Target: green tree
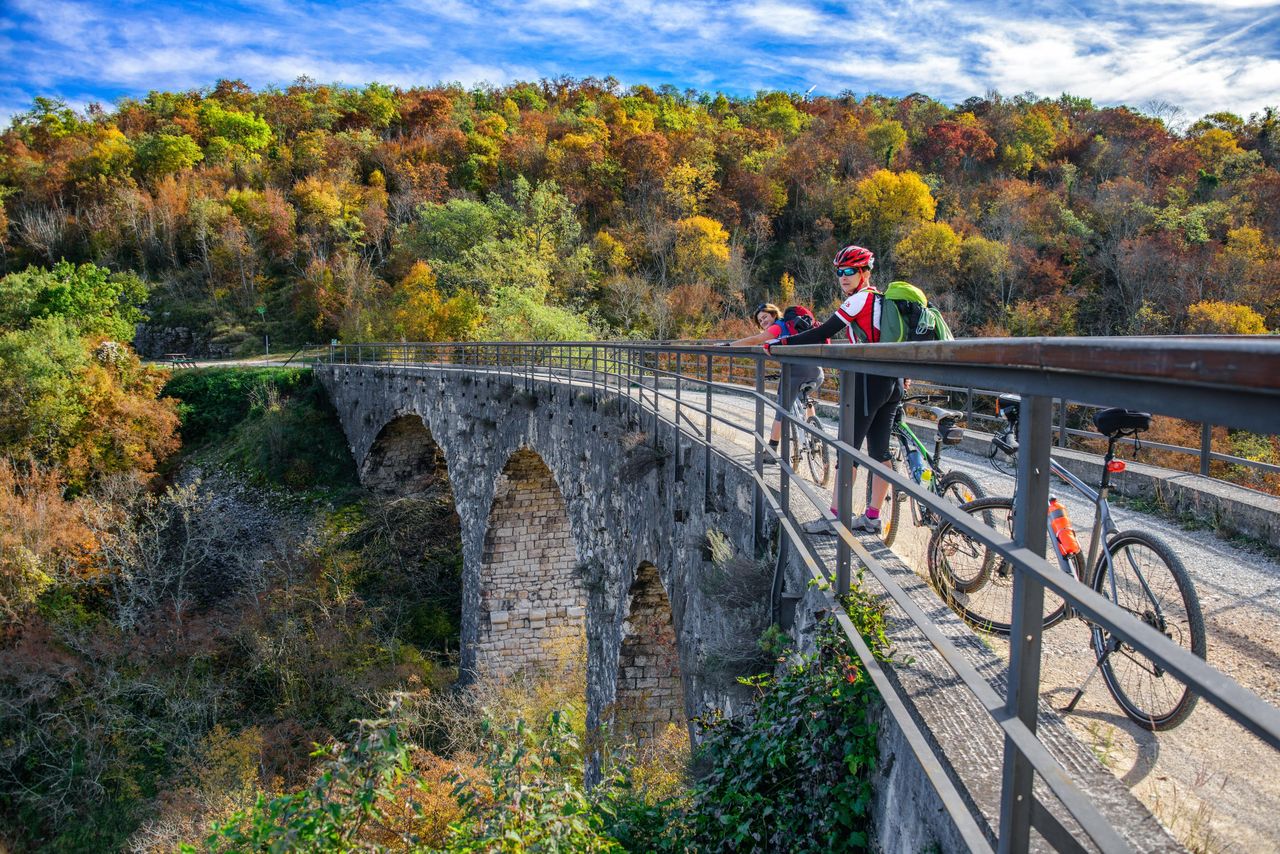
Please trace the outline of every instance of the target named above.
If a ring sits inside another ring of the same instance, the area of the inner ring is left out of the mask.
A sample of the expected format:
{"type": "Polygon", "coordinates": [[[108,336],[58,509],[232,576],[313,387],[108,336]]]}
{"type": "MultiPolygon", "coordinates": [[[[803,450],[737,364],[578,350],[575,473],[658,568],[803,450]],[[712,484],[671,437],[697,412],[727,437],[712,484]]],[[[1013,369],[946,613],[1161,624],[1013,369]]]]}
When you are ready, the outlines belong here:
{"type": "Polygon", "coordinates": [[[205,156],[193,139],[185,134],[156,133],[158,134],[143,134],[135,143],[137,161],[143,175],[154,180],[192,167],[205,156]]]}
{"type": "Polygon", "coordinates": [[[273,141],[270,125],[256,114],[225,109],[218,101],[207,100],[200,106],[200,120],[207,130],[209,137],[205,147],[212,161],[237,160],[244,158],[253,159],[273,141]]]}
{"type": "Polygon", "coordinates": [[[900,152],[907,142],[907,134],[901,123],[894,120],[888,120],[871,125],[866,132],[868,143],[872,150],[886,169],[891,165],[896,155],[900,152]]]}
{"type": "Polygon", "coordinates": [[[147,300],[148,290],[138,277],[129,273],[112,274],[104,268],[88,263],[77,266],[68,261],[61,261],[51,269],[33,266],[0,279],[0,329],[23,329],[40,318],[60,317],[82,335],[101,334],[117,341],[129,342],[133,339],[136,324],[147,319],[139,307],[147,300]]]}
{"type": "Polygon", "coordinates": [[[533,341],[585,341],[594,339],[591,322],[569,309],[551,304],[548,289],[545,285],[529,285],[508,280],[492,287],[483,311],[486,319],[479,333],[480,340],[533,341]]]}

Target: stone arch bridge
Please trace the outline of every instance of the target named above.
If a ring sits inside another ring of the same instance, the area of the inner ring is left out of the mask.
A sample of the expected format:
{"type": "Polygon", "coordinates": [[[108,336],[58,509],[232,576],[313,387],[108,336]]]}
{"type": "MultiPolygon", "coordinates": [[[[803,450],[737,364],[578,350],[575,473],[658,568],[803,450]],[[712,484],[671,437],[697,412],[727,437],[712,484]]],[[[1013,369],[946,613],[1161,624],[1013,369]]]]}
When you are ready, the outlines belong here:
{"type": "Polygon", "coordinates": [[[318,365],[317,369],[338,413],[365,487],[386,496],[413,495],[446,471],[461,524],[464,563],[461,654],[463,676],[510,673],[530,667],[565,667],[584,660],[589,728],[610,719],[642,743],[672,723],[681,727],[710,705],[732,711],[744,694],[735,677],[760,668],[757,640],[768,619],[770,577],[758,565],[740,577],[723,577],[711,559],[707,532],[716,531],[737,555],[753,555],[752,480],[747,471],[720,454],[704,453],[662,420],[656,424],[627,396],[549,378],[528,379],[497,371],[382,365],[318,365]]]}

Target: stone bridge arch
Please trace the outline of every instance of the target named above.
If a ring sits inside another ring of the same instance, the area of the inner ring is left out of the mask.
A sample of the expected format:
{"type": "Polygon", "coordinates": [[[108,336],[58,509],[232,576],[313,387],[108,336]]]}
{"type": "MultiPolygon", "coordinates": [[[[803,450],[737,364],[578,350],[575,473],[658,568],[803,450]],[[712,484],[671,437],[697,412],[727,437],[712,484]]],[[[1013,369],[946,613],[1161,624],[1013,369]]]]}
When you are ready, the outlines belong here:
{"type": "Polygon", "coordinates": [[[444,453],[436,442],[421,415],[411,412],[392,417],[379,431],[359,464],[358,473],[361,484],[375,494],[385,497],[421,494],[442,479],[442,473],[447,479],[447,467],[444,453]]]}
{"type": "Polygon", "coordinates": [[[613,725],[616,733],[643,746],[657,739],[668,726],[675,725],[683,729],[689,726],[685,711],[683,678],[680,667],[676,633],[670,600],[657,568],[652,562],[644,561],[637,568],[627,596],[626,614],[619,653],[613,725]]]}
{"type": "MultiPolygon", "coordinates": [[[[514,521],[528,515],[516,509],[537,492],[535,482],[554,490],[564,510],[539,518],[560,541],[567,525],[570,546],[544,556],[562,572],[571,562],[575,574],[558,591],[583,598],[563,605],[566,623],[580,618],[586,637],[588,727],[599,727],[618,702],[634,706],[636,690],[672,704],[657,714],[635,720],[642,738],[667,722],[685,722],[713,705],[731,713],[750,696],[731,673],[715,665],[715,649],[753,648],[763,627],[723,619],[728,607],[705,581],[712,567],[706,544],[709,530],[721,531],[739,555],[754,551],[751,476],[731,460],[638,407],[632,398],[551,379],[512,378],[489,371],[448,367],[331,365],[318,368],[362,473],[389,488],[411,489],[424,474],[427,460],[443,457],[462,529],[464,563],[461,666],[464,675],[479,676],[486,658],[492,665],[498,625],[514,626],[510,614],[522,600],[486,586],[486,575],[508,543],[518,546],[514,521]],[[661,626],[664,644],[674,639],[674,665],[662,676],[644,672],[649,656],[639,638],[661,626]],[[584,607],[582,617],[570,617],[570,608],[584,607]],[[538,476],[523,467],[537,460],[538,476]]],[[[542,616],[527,607],[528,629],[542,616]]],[[[769,596],[767,582],[757,595],[764,602],[769,596]]],[[[562,620],[548,608],[547,622],[562,620]]]]}
{"type": "Polygon", "coordinates": [[[568,511],[560,487],[540,455],[526,446],[512,453],[497,478],[487,520],[480,572],[480,603],[479,630],[476,645],[476,668],[479,673],[504,674],[531,668],[575,667],[585,663],[586,594],[568,511]]]}

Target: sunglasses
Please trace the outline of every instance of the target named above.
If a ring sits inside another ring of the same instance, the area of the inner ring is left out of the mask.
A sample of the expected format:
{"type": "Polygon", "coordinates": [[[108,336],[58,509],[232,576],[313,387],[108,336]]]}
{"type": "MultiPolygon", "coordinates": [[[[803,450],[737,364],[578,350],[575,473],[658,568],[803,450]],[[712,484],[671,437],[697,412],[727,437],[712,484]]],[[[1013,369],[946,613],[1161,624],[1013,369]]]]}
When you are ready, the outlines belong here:
{"type": "Polygon", "coordinates": [[[861,267],[845,267],[836,269],[836,275],[839,277],[849,277],[858,275],[862,270],[867,268],[861,267]]]}

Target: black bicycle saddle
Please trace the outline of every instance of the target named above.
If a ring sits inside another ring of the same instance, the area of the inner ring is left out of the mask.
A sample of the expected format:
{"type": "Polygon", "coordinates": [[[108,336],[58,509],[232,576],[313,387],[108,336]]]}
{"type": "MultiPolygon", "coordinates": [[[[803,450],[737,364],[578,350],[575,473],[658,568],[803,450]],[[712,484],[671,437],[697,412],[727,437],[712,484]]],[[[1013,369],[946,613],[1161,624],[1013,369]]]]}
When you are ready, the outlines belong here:
{"type": "Polygon", "coordinates": [[[1126,433],[1146,430],[1150,427],[1151,413],[1135,411],[1119,408],[1109,408],[1095,412],[1093,418],[1094,423],[1098,432],[1110,438],[1115,438],[1126,433]]]}
{"type": "Polygon", "coordinates": [[[948,418],[954,421],[963,418],[964,413],[954,410],[932,406],[924,407],[936,420],[941,421],[948,418]]]}

